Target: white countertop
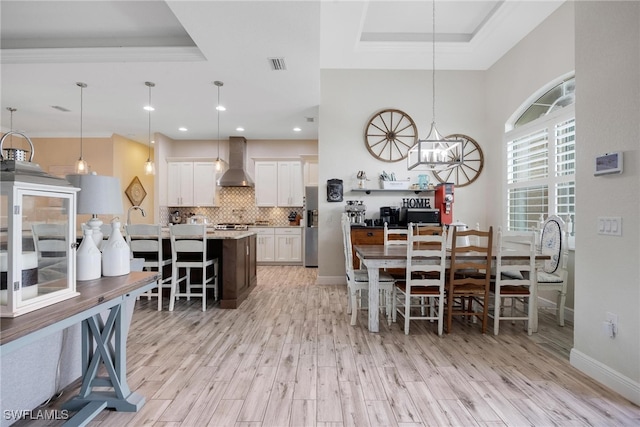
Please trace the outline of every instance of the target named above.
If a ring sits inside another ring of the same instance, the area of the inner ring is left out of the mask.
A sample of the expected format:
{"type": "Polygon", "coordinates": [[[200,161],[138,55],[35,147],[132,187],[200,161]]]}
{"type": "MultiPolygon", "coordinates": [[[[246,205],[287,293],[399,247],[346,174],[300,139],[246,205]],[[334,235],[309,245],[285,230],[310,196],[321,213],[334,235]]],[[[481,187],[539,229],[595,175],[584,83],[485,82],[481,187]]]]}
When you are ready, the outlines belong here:
{"type": "MultiPolygon", "coordinates": [[[[221,239],[219,240],[227,239],[241,239],[256,234],[255,232],[247,230],[215,230],[211,227],[210,229],[208,226],[207,233],[207,239],[221,239]]],[[[164,238],[169,238],[169,227],[162,227],[163,235],[164,238]]]]}

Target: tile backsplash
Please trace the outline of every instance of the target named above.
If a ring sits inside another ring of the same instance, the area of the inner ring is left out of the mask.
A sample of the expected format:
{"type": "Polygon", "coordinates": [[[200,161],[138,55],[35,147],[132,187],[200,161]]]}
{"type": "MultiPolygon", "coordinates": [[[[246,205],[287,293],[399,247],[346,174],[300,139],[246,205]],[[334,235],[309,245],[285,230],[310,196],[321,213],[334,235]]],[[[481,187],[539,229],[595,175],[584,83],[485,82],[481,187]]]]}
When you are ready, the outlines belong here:
{"type": "Polygon", "coordinates": [[[162,224],[168,224],[170,219],[170,213],[178,210],[183,218],[187,217],[191,214],[205,215],[211,224],[226,223],[251,223],[266,221],[273,226],[289,226],[288,214],[293,211],[303,216],[304,209],[300,207],[259,207],[255,205],[255,192],[254,188],[246,187],[222,187],[218,189],[218,196],[219,200],[218,207],[179,207],[161,206],[159,222],[162,224]]]}

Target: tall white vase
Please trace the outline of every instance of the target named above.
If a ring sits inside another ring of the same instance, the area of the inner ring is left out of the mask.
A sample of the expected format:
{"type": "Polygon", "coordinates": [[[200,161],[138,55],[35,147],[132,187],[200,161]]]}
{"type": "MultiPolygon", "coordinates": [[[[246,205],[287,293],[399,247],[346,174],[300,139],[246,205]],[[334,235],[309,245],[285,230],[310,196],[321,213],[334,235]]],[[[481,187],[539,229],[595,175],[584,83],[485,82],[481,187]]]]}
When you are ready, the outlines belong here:
{"type": "Polygon", "coordinates": [[[84,236],[82,241],[76,252],[76,280],[81,281],[97,279],[101,277],[101,253],[95,243],[92,235],[93,233],[90,228],[84,228],[84,236]]]}
{"type": "Polygon", "coordinates": [[[111,234],[107,242],[103,244],[102,251],[102,268],[104,276],[118,276],[125,275],[130,273],[130,250],[120,231],[120,222],[114,221],[112,224],[112,229],[111,234]]]}

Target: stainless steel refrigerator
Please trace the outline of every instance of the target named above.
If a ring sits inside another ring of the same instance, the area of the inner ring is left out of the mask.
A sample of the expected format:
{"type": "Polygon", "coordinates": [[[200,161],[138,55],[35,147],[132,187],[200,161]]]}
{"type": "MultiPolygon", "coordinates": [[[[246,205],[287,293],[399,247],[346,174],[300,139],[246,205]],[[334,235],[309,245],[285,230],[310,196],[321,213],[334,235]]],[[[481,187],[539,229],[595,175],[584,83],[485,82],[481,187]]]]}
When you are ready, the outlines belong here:
{"type": "Polygon", "coordinates": [[[318,267],[318,186],[305,186],[305,204],[306,212],[305,235],[304,266],[307,267],[318,267]]]}

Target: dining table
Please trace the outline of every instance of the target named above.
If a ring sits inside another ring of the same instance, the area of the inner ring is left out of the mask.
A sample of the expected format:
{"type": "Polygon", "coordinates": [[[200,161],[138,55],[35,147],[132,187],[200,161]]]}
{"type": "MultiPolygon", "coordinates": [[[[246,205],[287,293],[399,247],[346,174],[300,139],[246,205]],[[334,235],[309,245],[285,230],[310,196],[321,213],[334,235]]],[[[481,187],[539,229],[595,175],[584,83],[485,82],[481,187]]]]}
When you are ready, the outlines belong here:
{"type": "MultiPolygon", "coordinates": [[[[379,332],[379,274],[381,269],[400,268],[406,268],[407,262],[407,245],[354,245],[354,250],[361,264],[365,266],[368,272],[369,287],[368,304],[368,328],[370,332],[379,332]]],[[[537,331],[537,283],[534,277],[531,299],[535,305],[533,308],[534,312],[533,331],[537,331]]],[[[456,255],[459,257],[463,256],[469,260],[484,258],[480,253],[468,252],[456,255]]],[[[550,259],[550,256],[540,253],[536,253],[536,267],[542,267],[544,261],[550,259]]],[[[503,262],[506,263],[520,261],[524,259],[529,259],[522,256],[515,256],[503,255],[503,262]]],[[[493,248],[492,253],[492,266],[495,266],[497,248],[493,248]]],[[[450,258],[450,250],[447,248],[447,267],[449,266],[450,258]]]]}

